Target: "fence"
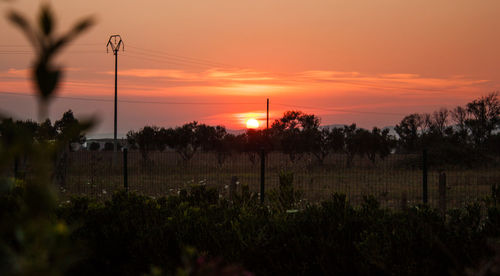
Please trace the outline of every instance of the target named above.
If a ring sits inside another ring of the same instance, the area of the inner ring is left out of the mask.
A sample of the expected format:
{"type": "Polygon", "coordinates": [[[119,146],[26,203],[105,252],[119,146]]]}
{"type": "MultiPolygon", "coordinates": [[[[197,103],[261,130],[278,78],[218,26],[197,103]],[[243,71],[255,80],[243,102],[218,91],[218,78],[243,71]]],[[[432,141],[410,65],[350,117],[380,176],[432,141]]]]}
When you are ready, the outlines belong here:
{"type": "Polygon", "coordinates": [[[234,153],[226,158],[211,152],[199,152],[190,160],[183,160],[175,151],[149,152],[145,157],[138,151],[130,151],[125,155],[120,152],[115,157],[113,152],[76,151],[68,154],[63,168],[59,167],[55,174],[60,176],[58,181],[63,195],[88,195],[94,197],[109,197],[114,191],[123,189],[125,178],[128,190],[155,197],[174,194],[195,184],[206,185],[217,189],[222,197],[228,195],[231,181],[236,182],[237,186],[248,185],[251,191],[257,193],[261,191],[261,175],[264,174],[265,192],[278,188],[280,172],[292,172],[294,177],[294,187],[302,191],[304,200],[315,202],[326,199],[333,193],[346,194],[351,203],[356,205],[362,202],[364,196],[373,195],[384,207],[397,207],[403,204],[416,204],[424,202],[427,194],[427,203],[434,207],[443,206],[443,195],[446,194],[445,203],[448,207],[457,207],[469,202],[490,196],[493,185],[500,185],[500,172],[499,167],[492,165],[471,169],[427,166],[422,154],[393,154],[383,159],[371,160],[357,156],[351,159],[345,154],[331,154],[321,163],[311,154],[304,154],[292,163],[289,156],[278,152],[266,153],[264,168],[259,154],[234,153]],[[124,161],[127,169],[124,171],[124,161]]]}

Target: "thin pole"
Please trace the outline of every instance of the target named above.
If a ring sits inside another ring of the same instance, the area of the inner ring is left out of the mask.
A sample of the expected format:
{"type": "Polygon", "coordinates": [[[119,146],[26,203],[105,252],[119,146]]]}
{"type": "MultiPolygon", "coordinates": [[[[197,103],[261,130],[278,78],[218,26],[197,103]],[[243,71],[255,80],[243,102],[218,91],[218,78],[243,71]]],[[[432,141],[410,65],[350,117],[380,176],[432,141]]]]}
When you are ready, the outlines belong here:
{"type": "Polygon", "coordinates": [[[118,148],[117,141],[117,84],[118,53],[120,49],[121,46],[124,51],[124,45],[120,35],[111,35],[106,46],[107,52],[110,47],[115,57],[115,86],[114,109],[114,126],[113,149],[113,165],[115,165],[117,161],[117,152],[118,148]]]}
{"type": "Polygon", "coordinates": [[[267,121],[266,129],[269,129],[269,98],[267,98],[267,116],[266,123],[267,121]]]}
{"type": "Polygon", "coordinates": [[[427,149],[424,149],[423,152],[423,159],[422,157],[423,165],[423,171],[422,169],[423,175],[423,190],[422,188],[423,194],[423,203],[426,204],[428,203],[428,177],[427,158],[427,149]]]}
{"type": "Polygon", "coordinates": [[[129,191],[128,182],[128,157],[127,152],[128,154],[128,149],[125,147],[123,150],[123,170],[124,184],[124,188],[127,193],[129,191]]]}
{"type": "MultiPolygon", "coordinates": [[[[265,200],[265,166],[266,160],[265,162],[266,156],[266,151],[264,145],[262,145],[260,156],[261,162],[261,173],[260,194],[260,198],[261,204],[264,204],[265,200]]],[[[269,128],[269,98],[267,98],[267,102],[266,121],[266,130],[270,129],[269,128]]],[[[268,132],[266,131],[264,133],[266,139],[268,136],[268,132]]]]}
{"type": "Polygon", "coordinates": [[[116,157],[117,147],[117,73],[118,53],[118,49],[116,49],[114,50],[115,58],[115,88],[114,107],[114,154],[116,157]]]}
{"type": "Polygon", "coordinates": [[[19,158],[16,156],[14,159],[14,178],[17,179],[18,177],[19,162],[19,158]]]}
{"type": "Polygon", "coordinates": [[[262,148],[261,151],[261,157],[260,155],[261,163],[261,174],[260,193],[260,198],[261,204],[264,204],[265,198],[265,164],[266,154],[264,148],[262,148]]]}
{"type": "Polygon", "coordinates": [[[446,173],[444,172],[440,172],[439,177],[439,184],[438,188],[439,194],[439,209],[440,209],[443,216],[446,214],[446,173]]]}

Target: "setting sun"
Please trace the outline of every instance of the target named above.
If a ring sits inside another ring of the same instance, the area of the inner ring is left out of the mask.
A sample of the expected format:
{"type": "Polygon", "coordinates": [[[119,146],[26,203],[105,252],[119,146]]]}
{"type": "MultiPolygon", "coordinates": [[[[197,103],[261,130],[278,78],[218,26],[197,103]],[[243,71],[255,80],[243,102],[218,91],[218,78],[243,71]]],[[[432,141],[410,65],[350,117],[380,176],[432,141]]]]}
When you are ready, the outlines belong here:
{"type": "Polygon", "coordinates": [[[259,123],[256,119],[252,118],[247,120],[246,125],[248,129],[255,129],[259,127],[259,123]]]}

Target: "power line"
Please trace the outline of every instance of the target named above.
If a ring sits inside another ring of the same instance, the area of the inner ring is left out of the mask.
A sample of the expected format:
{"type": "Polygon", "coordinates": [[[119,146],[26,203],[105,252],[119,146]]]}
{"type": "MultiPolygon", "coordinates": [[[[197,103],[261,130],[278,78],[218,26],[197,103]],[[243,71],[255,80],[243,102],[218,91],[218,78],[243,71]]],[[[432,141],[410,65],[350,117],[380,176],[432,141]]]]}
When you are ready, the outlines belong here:
{"type": "MultiPolygon", "coordinates": [[[[171,54],[167,52],[144,49],[144,48],[129,45],[128,47],[138,50],[138,52],[132,51],[130,55],[130,50],[124,53],[126,56],[135,59],[163,64],[169,64],[181,66],[200,68],[227,67],[238,68],[238,66],[207,60],[190,57],[171,54]]],[[[453,92],[456,90],[430,88],[408,87],[393,86],[372,84],[370,83],[360,83],[360,81],[352,80],[343,80],[329,79],[321,80],[318,81],[331,83],[346,84],[363,88],[371,88],[385,90],[407,90],[416,91],[439,92],[453,92]]],[[[33,54],[33,51],[21,50],[4,50],[0,50],[0,55],[14,55],[33,54]]],[[[307,82],[307,77],[305,79],[299,75],[287,74],[281,74],[286,76],[288,78],[283,80],[285,82],[307,82]]],[[[67,53],[74,54],[101,54],[101,52],[88,50],[72,51],[71,50],[67,53]]],[[[17,45],[15,44],[9,45],[0,45],[0,47],[29,47],[29,45],[17,45]]],[[[97,43],[82,43],[74,46],[86,46],[102,45],[97,43]]],[[[280,76],[280,74],[272,74],[280,76]]]]}
{"type": "MultiPolygon", "coordinates": [[[[204,62],[185,60],[161,55],[141,52],[139,52],[132,50],[127,50],[124,55],[137,59],[160,63],[164,64],[164,63],[177,65],[184,66],[188,66],[201,68],[205,68],[224,67],[230,69],[226,66],[221,66],[220,64],[204,62]]],[[[236,67],[231,67],[232,69],[236,67]]]]}
{"type": "MultiPolygon", "coordinates": [[[[148,61],[158,62],[167,61],[167,63],[175,64],[180,65],[195,65],[199,67],[230,67],[234,68],[237,67],[228,64],[212,61],[191,57],[177,55],[161,51],[150,50],[134,46],[130,46],[126,46],[138,50],[136,51],[132,51],[128,50],[126,53],[130,52],[134,54],[144,56],[149,58],[148,61]]],[[[32,54],[34,51],[23,49],[19,50],[9,49],[0,50],[0,54],[32,54]]],[[[7,45],[3,44],[5,45],[0,45],[0,48],[30,48],[30,45],[26,45],[14,44],[7,45]]],[[[99,51],[71,51],[70,49],[69,53],[102,53],[99,51]]],[[[81,46],[87,46],[102,45],[97,43],[84,43],[75,45],[76,47],[81,46]]],[[[141,56],[140,58],[144,60],[141,56]]]]}
{"type": "Polygon", "coordinates": [[[353,81],[337,80],[323,80],[324,82],[335,83],[348,84],[360,87],[366,87],[382,89],[387,89],[414,90],[420,91],[437,92],[453,92],[453,90],[446,90],[440,89],[426,88],[408,87],[388,86],[382,86],[374,84],[366,83],[365,84],[353,81]]]}
{"type": "Polygon", "coordinates": [[[383,112],[362,111],[356,110],[352,110],[335,108],[315,107],[310,106],[294,105],[279,103],[272,103],[276,105],[289,107],[296,108],[312,109],[328,111],[340,112],[349,113],[371,114],[374,115],[382,115],[395,116],[393,115],[404,116],[408,114],[397,113],[383,112]]]}
{"type": "MultiPolygon", "coordinates": [[[[145,101],[123,100],[118,100],[118,102],[134,104],[154,104],[177,105],[243,105],[247,104],[258,105],[263,104],[259,102],[182,102],[160,101],[145,101]]],[[[88,98],[65,96],[53,96],[57,99],[74,100],[84,101],[101,102],[113,102],[113,99],[93,98],[88,98]]],[[[4,94],[5,95],[23,96],[36,97],[36,95],[27,93],[17,92],[12,92],[0,91],[0,95],[4,94]]]]}
{"type": "Polygon", "coordinates": [[[0,55],[19,55],[34,54],[33,52],[0,52],[0,55]]]}
{"type": "Polygon", "coordinates": [[[160,59],[156,58],[150,57],[141,53],[133,53],[132,56],[128,50],[124,55],[131,58],[146,61],[154,62],[162,64],[172,64],[182,66],[186,66],[202,68],[212,68],[212,66],[204,65],[193,64],[185,63],[181,63],[176,61],[160,59]]]}
{"type": "Polygon", "coordinates": [[[21,50],[3,50],[1,51],[0,52],[3,53],[13,53],[17,52],[22,53],[33,53],[33,51],[21,50]]]}
{"type": "MultiPolygon", "coordinates": [[[[406,90],[415,91],[438,92],[454,92],[458,90],[427,88],[410,87],[406,87],[379,85],[367,83],[360,83],[355,81],[337,80],[323,80],[323,82],[335,83],[340,84],[347,84],[358,87],[363,88],[371,88],[383,90],[406,90]]],[[[129,50],[125,55],[130,58],[145,61],[153,62],[161,64],[169,64],[188,67],[193,68],[200,68],[205,69],[214,67],[207,64],[206,65],[199,63],[184,61],[173,60],[166,58],[159,58],[143,53],[136,52],[132,52],[131,55],[129,50]]],[[[32,54],[35,52],[29,51],[0,51],[0,55],[21,55],[32,54]]],[[[101,52],[95,51],[69,51],[68,54],[101,54],[101,52]]],[[[284,79],[283,82],[287,82],[302,83],[307,82],[306,80],[294,79],[284,79]]]]}
{"type": "Polygon", "coordinates": [[[170,62],[185,64],[190,64],[199,65],[205,67],[220,67],[220,65],[211,64],[209,63],[192,61],[179,59],[161,55],[148,53],[132,51],[128,50],[127,52],[131,52],[134,54],[141,55],[152,58],[153,59],[159,59],[164,60],[170,62]]]}
{"type": "MultiPolygon", "coordinates": [[[[347,84],[363,88],[371,88],[385,90],[409,90],[416,91],[439,92],[454,92],[454,90],[446,89],[427,88],[409,87],[389,86],[385,85],[381,85],[366,83],[361,83],[358,81],[337,80],[322,80],[322,82],[336,83],[341,84],[347,84]]],[[[137,59],[165,64],[165,63],[183,66],[188,66],[202,68],[213,68],[215,65],[206,64],[198,62],[194,62],[171,59],[167,57],[163,57],[159,55],[149,54],[138,52],[131,51],[133,54],[128,56],[137,59]]],[[[287,74],[286,77],[293,77],[290,79],[286,79],[282,81],[288,82],[303,83],[308,81],[306,80],[302,79],[297,79],[293,78],[294,74],[287,74]]],[[[130,49],[128,52],[130,53],[130,49]]]]}
{"type": "Polygon", "coordinates": [[[213,61],[210,60],[197,58],[184,56],[170,53],[162,51],[152,50],[147,49],[135,46],[131,45],[133,46],[127,46],[141,51],[142,51],[154,53],[179,59],[190,60],[196,62],[200,62],[202,63],[215,65],[219,66],[236,68],[240,66],[238,66],[230,65],[230,64],[213,61]]]}
{"type": "MultiPolygon", "coordinates": [[[[10,50],[12,51],[6,50],[0,50],[0,54],[35,54],[35,52],[33,51],[15,50],[10,50]]],[[[77,51],[72,51],[70,50],[66,52],[70,54],[103,54],[102,52],[98,51],[83,50],[77,51]]]]}
{"type": "MultiPolygon", "coordinates": [[[[261,102],[183,102],[161,101],[146,101],[124,100],[119,100],[117,101],[122,103],[137,104],[150,104],[173,105],[261,105],[261,102]]],[[[404,116],[408,114],[397,113],[381,112],[363,111],[344,109],[333,108],[317,107],[308,106],[296,105],[281,103],[274,103],[275,105],[296,108],[311,109],[340,112],[349,113],[371,114],[374,115],[391,115],[404,116]]],[[[93,98],[88,98],[65,96],[55,96],[54,98],[66,100],[88,101],[91,102],[113,102],[113,99],[93,98]]],[[[23,96],[36,97],[36,95],[27,93],[23,93],[0,91],[0,95],[6,95],[23,96]]]]}
{"type": "MultiPolygon", "coordinates": [[[[31,48],[32,46],[28,44],[0,44],[0,48],[7,47],[20,47],[31,48]]],[[[76,46],[102,46],[102,43],[78,43],[77,45],[73,45],[76,46]]]]}

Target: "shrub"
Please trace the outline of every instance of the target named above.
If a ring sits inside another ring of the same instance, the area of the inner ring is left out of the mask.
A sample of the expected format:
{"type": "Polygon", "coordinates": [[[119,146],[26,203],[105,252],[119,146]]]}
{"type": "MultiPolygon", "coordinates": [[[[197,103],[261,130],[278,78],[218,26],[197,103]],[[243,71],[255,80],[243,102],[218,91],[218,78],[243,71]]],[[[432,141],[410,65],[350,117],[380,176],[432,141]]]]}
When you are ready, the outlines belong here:
{"type": "MultiPolygon", "coordinates": [[[[180,267],[186,267],[182,257],[185,248],[196,248],[204,262],[216,270],[231,264],[241,264],[246,270],[261,275],[323,275],[327,274],[358,275],[437,275],[462,272],[468,267],[476,267],[481,259],[491,256],[492,252],[487,249],[487,237],[499,237],[500,213],[493,205],[487,210],[488,216],[483,215],[480,204],[474,204],[462,209],[448,211],[447,220],[437,211],[424,206],[411,207],[401,211],[390,211],[382,208],[373,197],[366,197],[361,207],[355,208],[351,206],[344,195],[335,195],[320,204],[303,206],[293,213],[260,205],[251,193],[247,199],[229,201],[219,198],[217,192],[204,186],[195,186],[179,195],[155,199],[123,192],[116,194],[107,202],[101,203],[85,198],[76,198],[58,208],[59,219],[63,220],[76,229],[71,236],[73,240],[87,246],[87,257],[81,260],[72,272],[79,274],[94,274],[98,273],[134,275],[150,272],[153,266],[166,274],[172,274],[180,267]]],[[[283,192],[290,188],[291,176],[283,173],[283,192]]]]}

